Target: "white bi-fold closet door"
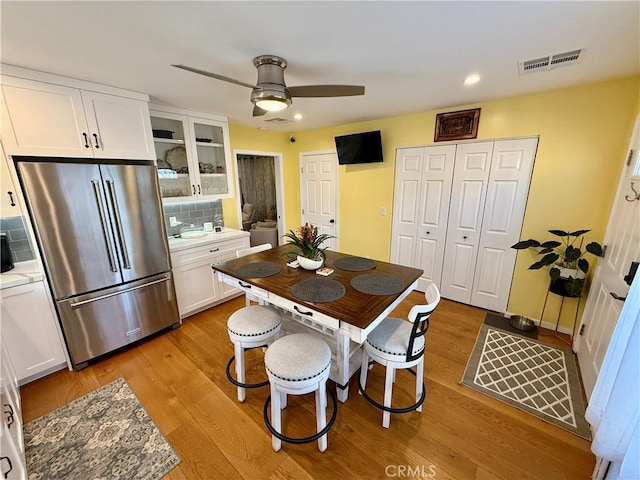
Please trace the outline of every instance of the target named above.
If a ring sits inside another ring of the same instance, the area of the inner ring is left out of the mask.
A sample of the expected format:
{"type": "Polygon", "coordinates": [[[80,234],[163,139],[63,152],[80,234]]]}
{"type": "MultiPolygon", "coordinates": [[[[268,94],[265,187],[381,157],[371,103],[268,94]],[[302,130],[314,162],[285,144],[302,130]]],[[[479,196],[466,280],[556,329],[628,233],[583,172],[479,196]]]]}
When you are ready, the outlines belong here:
{"type": "Polygon", "coordinates": [[[521,139],[478,142],[451,145],[401,149],[397,151],[391,261],[423,269],[425,273],[419,282],[418,289],[423,290],[433,281],[439,286],[443,297],[496,311],[506,310],[517,252],[509,247],[519,240],[538,138],[521,139]]]}

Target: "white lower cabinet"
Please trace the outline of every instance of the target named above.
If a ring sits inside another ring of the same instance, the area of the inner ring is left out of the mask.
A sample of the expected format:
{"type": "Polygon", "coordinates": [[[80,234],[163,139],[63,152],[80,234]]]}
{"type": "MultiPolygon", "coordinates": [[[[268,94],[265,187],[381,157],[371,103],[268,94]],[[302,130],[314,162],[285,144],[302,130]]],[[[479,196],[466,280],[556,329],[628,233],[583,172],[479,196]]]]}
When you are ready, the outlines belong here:
{"type": "Polygon", "coordinates": [[[17,384],[17,379],[4,343],[2,343],[0,366],[0,397],[2,405],[2,418],[0,422],[0,471],[3,479],[27,479],[25,456],[20,394],[17,384]]]}
{"type": "Polygon", "coordinates": [[[191,248],[185,248],[171,253],[175,286],[180,316],[182,319],[242,293],[241,291],[219,281],[216,272],[211,268],[215,264],[236,258],[236,250],[249,247],[249,236],[244,236],[237,238],[222,240],[213,240],[209,243],[197,245],[191,248]]]}
{"type": "Polygon", "coordinates": [[[66,366],[66,358],[62,341],[56,324],[57,318],[49,299],[49,295],[43,281],[38,281],[27,284],[6,288],[1,291],[1,303],[0,330],[3,342],[13,365],[18,382],[22,384],[40,377],[66,366]]]}

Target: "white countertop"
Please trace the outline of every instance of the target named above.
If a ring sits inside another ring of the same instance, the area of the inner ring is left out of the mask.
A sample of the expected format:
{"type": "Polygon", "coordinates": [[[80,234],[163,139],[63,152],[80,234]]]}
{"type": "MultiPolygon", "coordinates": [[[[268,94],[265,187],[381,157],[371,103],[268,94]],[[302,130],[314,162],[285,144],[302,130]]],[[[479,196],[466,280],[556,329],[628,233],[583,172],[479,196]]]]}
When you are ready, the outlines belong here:
{"type": "Polygon", "coordinates": [[[178,251],[196,246],[203,245],[217,241],[219,241],[246,236],[249,236],[249,232],[228,228],[225,227],[221,233],[209,232],[204,237],[184,239],[180,238],[170,237],[168,241],[170,251],[173,252],[178,251]]]}
{"type": "Polygon", "coordinates": [[[29,261],[15,263],[15,268],[7,272],[0,274],[0,289],[8,288],[43,280],[44,274],[41,264],[38,260],[31,260],[29,261]]]}

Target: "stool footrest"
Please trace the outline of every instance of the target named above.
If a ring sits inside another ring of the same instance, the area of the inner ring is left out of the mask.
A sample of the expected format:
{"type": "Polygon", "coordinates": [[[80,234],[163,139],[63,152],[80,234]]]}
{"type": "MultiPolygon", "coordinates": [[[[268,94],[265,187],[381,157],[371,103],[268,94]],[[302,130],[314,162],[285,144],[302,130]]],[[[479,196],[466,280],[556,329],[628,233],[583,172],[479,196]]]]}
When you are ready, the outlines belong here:
{"type": "MultiPolygon", "coordinates": [[[[357,375],[357,379],[358,387],[359,391],[366,400],[373,405],[381,410],[386,411],[392,413],[408,413],[414,411],[418,408],[424,403],[426,396],[426,388],[423,381],[422,386],[422,394],[420,398],[417,402],[412,405],[405,407],[388,407],[381,404],[369,396],[363,388],[360,379],[360,375],[357,375]]],[[[416,376],[416,372],[415,372],[409,368],[406,368],[407,371],[415,376],[416,376]]]]}
{"type": "MultiPolygon", "coordinates": [[[[262,382],[249,384],[250,383],[243,383],[236,380],[231,374],[230,369],[235,360],[235,355],[230,358],[230,359],[226,367],[226,375],[229,381],[234,385],[238,387],[249,388],[258,388],[263,387],[269,385],[269,381],[268,379],[262,382]]],[[[255,348],[263,348],[262,346],[260,347],[255,347],[246,349],[244,350],[249,350],[255,348]]]]}
{"type": "Polygon", "coordinates": [[[275,430],[275,429],[272,425],[268,414],[271,401],[271,395],[268,396],[265,402],[263,413],[266,426],[270,433],[279,439],[286,442],[294,444],[302,444],[311,442],[317,440],[326,434],[331,428],[336,420],[338,408],[336,394],[331,390],[327,389],[327,391],[332,400],[333,405],[333,409],[331,417],[323,429],[315,434],[307,437],[300,437],[296,438],[287,436],[275,430]]]}

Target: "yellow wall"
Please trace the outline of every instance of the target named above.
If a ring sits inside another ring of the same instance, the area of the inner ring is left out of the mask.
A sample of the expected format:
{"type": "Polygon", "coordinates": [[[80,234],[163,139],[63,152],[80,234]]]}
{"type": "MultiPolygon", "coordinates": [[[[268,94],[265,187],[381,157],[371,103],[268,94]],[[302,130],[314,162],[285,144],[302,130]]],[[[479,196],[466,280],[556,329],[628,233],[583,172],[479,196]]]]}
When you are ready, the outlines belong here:
{"type": "MultiPolygon", "coordinates": [[[[299,153],[320,150],[335,150],[333,136],[369,130],[381,130],[385,161],[381,163],[339,167],[339,192],[340,250],[381,260],[389,261],[394,181],[395,149],[402,147],[433,144],[436,112],[482,107],[477,140],[539,135],[540,139],[521,238],[545,239],[546,230],[556,228],[573,230],[591,228],[588,240],[602,241],[635,117],[640,109],[640,78],[629,78],[517,97],[335,127],[295,133],[296,143],[289,143],[290,135],[230,125],[231,147],[283,152],[285,167],[285,205],[288,229],[299,225],[300,220],[298,159],[299,153]],[[387,207],[387,216],[380,216],[380,207],[387,207]]],[[[531,271],[527,269],[534,257],[527,251],[518,254],[508,311],[539,318],[548,282],[547,271],[531,271]]],[[[230,201],[224,202],[225,218],[236,217],[225,214],[230,201]]],[[[235,198],[232,204],[235,213],[235,198]]]]}

